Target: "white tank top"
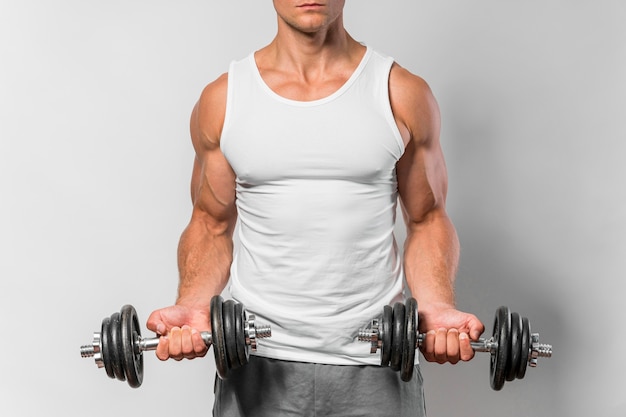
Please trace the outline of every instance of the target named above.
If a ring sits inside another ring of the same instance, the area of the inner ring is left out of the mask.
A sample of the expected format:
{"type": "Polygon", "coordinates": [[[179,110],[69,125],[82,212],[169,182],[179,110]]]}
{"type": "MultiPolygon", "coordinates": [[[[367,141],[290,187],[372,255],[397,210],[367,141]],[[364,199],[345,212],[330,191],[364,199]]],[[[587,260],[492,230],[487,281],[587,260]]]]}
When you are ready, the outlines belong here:
{"type": "Polygon", "coordinates": [[[331,95],[318,100],[305,102],[290,100],[275,93],[263,81],[252,54],[245,59],[232,63],[229,69],[226,113],[220,147],[236,174],[236,198],[238,222],[235,234],[235,250],[230,279],[229,293],[261,322],[272,325],[272,337],[259,344],[257,355],[286,360],[344,365],[380,363],[378,355],[370,355],[368,344],[356,340],[359,329],[381,314],[384,306],[402,298],[403,282],[402,264],[393,233],[397,200],[396,164],[405,149],[391,110],[388,89],[389,73],[393,60],[368,48],[358,67],[344,85],[331,95]]]}

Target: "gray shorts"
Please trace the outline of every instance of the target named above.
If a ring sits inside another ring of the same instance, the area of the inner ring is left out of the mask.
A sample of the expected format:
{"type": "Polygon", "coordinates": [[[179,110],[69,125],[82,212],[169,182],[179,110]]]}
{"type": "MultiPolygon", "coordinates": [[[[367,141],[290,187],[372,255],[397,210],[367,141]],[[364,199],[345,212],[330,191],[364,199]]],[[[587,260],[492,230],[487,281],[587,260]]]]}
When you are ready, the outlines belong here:
{"type": "Polygon", "coordinates": [[[422,376],[418,365],[416,365],[412,380],[404,383],[400,378],[400,373],[380,366],[341,366],[284,361],[252,356],[246,366],[229,372],[227,380],[216,378],[213,417],[314,417],[326,416],[349,417],[353,416],[392,417],[426,417],[422,376]]]}

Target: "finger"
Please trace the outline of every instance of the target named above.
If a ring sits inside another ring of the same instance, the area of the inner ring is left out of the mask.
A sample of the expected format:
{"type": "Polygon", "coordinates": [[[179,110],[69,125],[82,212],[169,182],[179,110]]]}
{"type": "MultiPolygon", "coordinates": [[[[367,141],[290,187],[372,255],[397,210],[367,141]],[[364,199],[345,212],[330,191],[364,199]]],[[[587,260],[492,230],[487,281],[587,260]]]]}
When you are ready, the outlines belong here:
{"type": "Polygon", "coordinates": [[[155,353],[156,353],[157,358],[162,361],[169,359],[169,340],[167,336],[161,336],[155,353]]]}
{"type": "Polygon", "coordinates": [[[179,361],[183,358],[182,349],[182,332],[181,328],[177,327],[173,327],[169,332],[168,336],[169,340],[169,356],[173,359],[179,361]]]}
{"type": "Polygon", "coordinates": [[[443,328],[439,328],[436,332],[435,338],[434,351],[434,355],[437,362],[441,364],[447,362],[447,329],[443,328]]]}
{"type": "Polygon", "coordinates": [[[460,359],[463,361],[467,361],[471,360],[474,356],[475,352],[471,346],[471,341],[469,335],[466,333],[462,333],[459,335],[460,351],[460,359]]]}
{"type": "Polygon", "coordinates": [[[150,330],[160,335],[166,335],[166,327],[162,320],[159,312],[155,311],[149,316],[146,322],[146,327],[150,330]]]}
{"type": "Polygon", "coordinates": [[[181,329],[181,353],[184,358],[191,359],[195,357],[195,352],[192,337],[192,330],[190,326],[184,325],[181,329]]]}
{"type": "Polygon", "coordinates": [[[459,333],[457,329],[450,329],[447,333],[447,340],[446,338],[447,346],[447,360],[452,364],[456,364],[460,359],[459,333]]]}
{"type": "Polygon", "coordinates": [[[460,332],[467,332],[470,339],[475,341],[478,340],[485,330],[485,326],[477,317],[473,315],[469,315],[469,319],[466,326],[460,332]]]}
{"type": "Polygon", "coordinates": [[[470,329],[469,335],[472,341],[473,340],[478,340],[483,333],[485,329],[485,328],[484,324],[477,319],[476,320],[476,321],[470,329]]]}
{"type": "Polygon", "coordinates": [[[427,361],[431,362],[435,361],[434,352],[436,333],[434,330],[429,330],[426,334],[422,347],[422,353],[427,361]]]}
{"type": "Polygon", "coordinates": [[[192,339],[193,343],[194,351],[196,357],[205,355],[208,349],[208,348],[205,342],[200,333],[200,332],[193,328],[192,333],[192,339]]]}

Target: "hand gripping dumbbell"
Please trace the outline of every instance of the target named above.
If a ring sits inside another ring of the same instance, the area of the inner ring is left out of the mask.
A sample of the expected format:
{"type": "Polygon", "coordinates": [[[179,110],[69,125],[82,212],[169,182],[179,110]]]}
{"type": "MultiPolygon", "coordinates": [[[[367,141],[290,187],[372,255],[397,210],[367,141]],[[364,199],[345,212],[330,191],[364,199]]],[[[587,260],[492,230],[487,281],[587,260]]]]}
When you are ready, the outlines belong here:
{"type": "MultiPolygon", "coordinates": [[[[490,371],[490,383],[492,388],[497,391],[502,389],[505,381],[524,378],[527,366],[536,367],[539,357],[552,357],[552,345],[539,343],[539,333],[531,333],[529,320],[516,313],[511,313],[507,307],[502,306],[497,309],[491,338],[471,342],[471,347],[477,352],[487,352],[491,354],[490,371]]],[[[369,342],[372,355],[381,349],[381,365],[390,367],[395,371],[400,371],[402,380],[409,381],[412,377],[415,360],[415,350],[423,345],[426,335],[418,334],[417,301],[410,297],[404,304],[398,302],[392,307],[388,305],[384,307],[382,317],[372,320],[370,327],[359,330],[358,341],[369,342]]]]}
{"type": "MultiPolygon", "coordinates": [[[[132,305],[124,305],[121,310],[103,319],[100,332],[95,332],[92,344],[81,346],[81,357],[94,357],[96,365],[100,368],[104,367],[108,376],[122,381],[126,380],[131,387],[138,388],[143,382],[143,351],[156,350],[160,338],[142,338],[136,310],[132,305]]],[[[271,327],[256,323],[254,314],[247,314],[242,305],[231,300],[224,301],[220,295],[213,297],[210,304],[211,322],[212,332],[200,332],[207,347],[213,346],[218,376],[222,379],[227,379],[228,371],[244,365],[248,362],[250,350],[256,351],[256,339],[271,337],[271,327]]]]}

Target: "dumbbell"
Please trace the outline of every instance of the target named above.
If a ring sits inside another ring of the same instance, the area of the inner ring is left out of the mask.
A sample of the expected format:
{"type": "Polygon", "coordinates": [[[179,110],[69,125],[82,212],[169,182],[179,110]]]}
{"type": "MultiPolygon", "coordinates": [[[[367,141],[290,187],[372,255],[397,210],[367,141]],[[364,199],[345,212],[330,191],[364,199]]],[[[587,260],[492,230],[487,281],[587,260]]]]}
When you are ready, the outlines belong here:
{"type": "MultiPolygon", "coordinates": [[[[516,313],[511,313],[508,307],[502,306],[496,310],[492,336],[488,339],[481,338],[477,341],[471,341],[471,347],[477,352],[486,352],[491,354],[490,371],[490,386],[497,391],[501,390],[505,382],[524,378],[528,366],[537,367],[539,357],[552,357],[552,345],[539,343],[539,334],[531,332],[529,320],[516,313]]],[[[374,354],[381,349],[381,365],[390,367],[395,371],[400,371],[402,380],[407,381],[411,380],[415,361],[415,350],[423,345],[426,335],[418,334],[417,301],[410,297],[404,304],[399,302],[391,306],[384,306],[382,316],[373,320],[369,326],[359,330],[358,341],[370,342],[370,353],[374,354]]]]}
{"type": "MultiPolygon", "coordinates": [[[[133,388],[139,387],[143,380],[143,351],[156,350],[160,338],[142,338],[139,322],[135,308],[131,305],[124,305],[121,310],[102,320],[100,332],[95,332],[92,343],[80,347],[82,358],[94,357],[97,368],[105,368],[106,374],[111,378],[126,381],[133,388]]],[[[251,350],[256,351],[257,339],[271,337],[271,326],[255,323],[255,315],[246,313],[243,305],[230,300],[225,301],[218,295],[211,299],[210,308],[212,332],[201,332],[201,336],[207,347],[213,346],[218,377],[226,379],[229,371],[247,364],[251,350]]]]}

